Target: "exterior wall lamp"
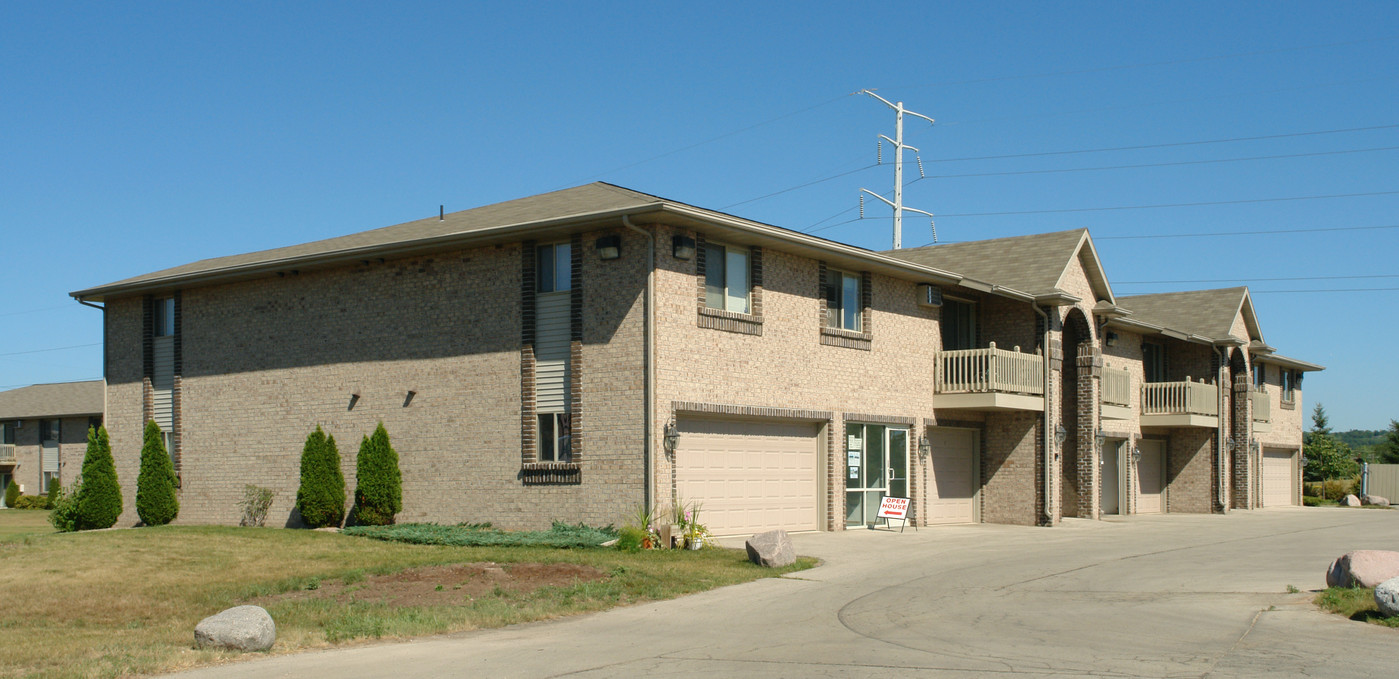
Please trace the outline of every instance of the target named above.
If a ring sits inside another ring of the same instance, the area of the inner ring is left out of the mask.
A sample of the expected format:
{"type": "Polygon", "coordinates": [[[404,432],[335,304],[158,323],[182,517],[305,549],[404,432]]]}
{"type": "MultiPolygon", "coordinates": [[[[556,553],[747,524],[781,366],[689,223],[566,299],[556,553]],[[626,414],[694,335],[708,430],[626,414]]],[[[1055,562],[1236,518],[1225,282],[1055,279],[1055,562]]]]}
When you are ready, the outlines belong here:
{"type": "Polygon", "coordinates": [[[1107,437],[1104,431],[1100,427],[1095,434],[1095,441],[1099,449],[1101,450],[1105,444],[1105,442],[1107,437]]]}
{"type": "Polygon", "coordinates": [[[1236,446],[1236,440],[1232,437],[1228,437],[1224,440],[1224,444],[1226,451],[1233,452],[1236,446]]]}
{"type": "Polygon", "coordinates": [[[676,235],[672,237],[672,254],[676,259],[687,260],[694,258],[696,251],[696,243],[694,238],[681,235],[676,235]]]}
{"type": "Polygon", "coordinates": [[[1110,347],[1116,346],[1118,339],[1118,334],[1115,332],[1110,330],[1105,333],[1105,344],[1110,347]]]}
{"type": "Polygon", "coordinates": [[[1064,426],[1061,423],[1056,426],[1055,435],[1055,442],[1061,445],[1066,441],[1068,432],[1064,426]]]}
{"type": "Polygon", "coordinates": [[[666,451],[673,454],[678,443],[679,436],[678,429],[673,419],[665,425],[663,437],[663,444],[666,451]]]}
{"type": "Polygon", "coordinates": [[[616,235],[611,235],[598,238],[595,243],[596,250],[601,260],[614,260],[620,258],[620,236],[616,235]]]}
{"type": "Polygon", "coordinates": [[[919,453],[922,458],[926,458],[930,455],[931,449],[930,441],[926,435],[922,435],[918,442],[918,447],[919,453]]]}
{"type": "Polygon", "coordinates": [[[1138,447],[1134,447],[1132,453],[1132,459],[1134,463],[1139,463],[1142,458],[1142,450],[1138,447]]]}

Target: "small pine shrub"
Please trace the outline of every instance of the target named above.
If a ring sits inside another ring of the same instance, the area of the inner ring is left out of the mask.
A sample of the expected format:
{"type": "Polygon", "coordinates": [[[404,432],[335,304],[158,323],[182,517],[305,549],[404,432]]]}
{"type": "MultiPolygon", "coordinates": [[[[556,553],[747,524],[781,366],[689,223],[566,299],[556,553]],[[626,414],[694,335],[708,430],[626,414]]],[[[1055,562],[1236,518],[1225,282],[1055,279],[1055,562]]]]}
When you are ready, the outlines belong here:
{"type": "Polygon", "coordinates": [[[275,496],[273,491],[250,484],[246,484],[243,498],[239,505],[242,511],[241,526],[254,526],[259,527],[264,526],[268,512],[275,496]]]}
{"type": "Polygon", "coordinates": [[[55,506],[57,501],[63,494],[62,488],[58,478],[55,478],[51,480],[46,495],[49,507],[51,508],[55,506]]]}
{"type": "Polygon", "coordinates": [[[60,488],[56,496],[52,495],[50,502],[52,511],[49,516],[49,521],[58,532],[72,532],[78,530],[78,502],[82,488],[80,481],[75,483],[69,491],[65,492],[60,488]]]}
{"type": "Polygon", "coordinates": [[[148,526],[166,525],[177,517],[179,509],[177,490],[177,479],[172,460],[165,446],[161,428],[155,421],[148,421],[144,431],[137,485],[136,508],[141,521],[148,526]]]}
{"type": "Polygon", "coordinates": [[[363,438],[357,460],[357,486],[355,492],[355,518],[358,523],[364,525],[388,525],[394,523],[394,516],[402,509],[401,490],[401,475],[396,451],[392,447],[387,433],[381,421],[371,437],[363,438]]]}
{"type": "Polygon", "coordinates": [[[343,516],[346,498],[345,484],[340,465],[340,457],[333,436],[327,437],[321,427],[317,427],[307,438],[301,458],[300,485],[297,494],[297,508],[305,525],[310,528],[316,528],[339,525],[343,516]]]}
{"type": "Polygon", "coordinates": [[[105,529],[114,525],[122,513],[123,501],[111,451],[107,430],[103,427],[89,429],[87,447],[81,474],[81,492],[76,494],[76,526],[77,530],[105,529]]]}
{"type": "Polygon", "coordinates": [[[15,508],[18,500],[21,494],[19,486],[12,478],[5,490],[4,498],[6,507],[15,508]]]}

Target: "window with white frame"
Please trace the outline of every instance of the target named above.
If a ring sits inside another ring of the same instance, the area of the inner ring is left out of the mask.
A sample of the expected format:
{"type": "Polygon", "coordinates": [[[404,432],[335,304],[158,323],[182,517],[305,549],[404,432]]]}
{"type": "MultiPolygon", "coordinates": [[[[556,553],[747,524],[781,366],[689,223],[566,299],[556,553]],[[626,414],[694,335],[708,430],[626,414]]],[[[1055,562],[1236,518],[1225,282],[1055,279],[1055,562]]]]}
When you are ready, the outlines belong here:
{"type": "Polygon", "coordinates": [[[572,462],[571,437],[571,416],[567,413],[548,413],[538,415],[539,445],[539,462],[572,462]]]}
{"type": "Polygon", "coordinates": [[[826,291],[827,309],[826,326],[859,332],[862,328],[862,300],[861,279],[859,275],[828,269],[827,276],[828,282],[826,291]]]}
{"type": "Polygon", "coordinates": [[[944,351],[976,349],[977,330],[976,326],[977,310],[976,303],[945,299],[940,314],[940,332],[944,351]]]}
{"type": "Polygon", "coordinates": [[[155,299],[153,321],[153,335],[157,337],[167,337],[175,335],[175,300],[173,296],[155,299]]]}
{"type": "Polygon", "coordinates": [[[41,460],[40,493],[47,493],[53,483],[60,483],[60,471],[61,465],[59,444],[61,435],[61,421],[56,419],[45,419],[39,421],[39,431],[41,447],[41,460]]]}
{"type": "Polygon", "coordinates": [[[538,246],[536,251],[537,257],[536,266],[537,292],[544,293],[566,291],[571,290],[571,243],[558,243],[538,246]]]}
{"type": "Polygon", "coordinates": [[[712,243],[705,243],[705,305],[709,308],[746,314],[751,312],[750,254],[749,249],[712,243]]]}
{"type": "Polygon", "coordinates": [[[1282,401],[1291,402],[1295,401],[1295,391],[1298,387],[1298,383],[1300,379],[1300,375],[1297,371],[1281,369],[1282,385],[1282,401]]]}
{"type": "Polygon", "coordinates": [[[1264,390],[1266,383],[1266,369],[1263,363],[1255,363],[1252,368],[1253,378],[1253,383],[1256,390],[1260,391],[1264,390]]]}

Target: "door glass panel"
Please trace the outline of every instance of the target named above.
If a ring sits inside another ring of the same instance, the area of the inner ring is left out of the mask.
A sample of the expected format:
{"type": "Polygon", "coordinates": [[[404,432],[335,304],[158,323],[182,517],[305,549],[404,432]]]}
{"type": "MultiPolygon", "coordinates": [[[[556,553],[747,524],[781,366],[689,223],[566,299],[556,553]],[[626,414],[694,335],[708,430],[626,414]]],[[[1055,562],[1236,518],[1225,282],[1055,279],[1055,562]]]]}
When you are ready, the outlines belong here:
{"type": "Polygon", "coordinates": [[[888,496],[908,498],[907,471],[907,460],[908,434],[907,430],[895,429],[889,431],[889,444],[888,448],[889,458],[889,477],[888,496]]]}
{"type": "Polygon", "coordinates": [[[859,491],[847,492],[846,504],[847,502],[847,524],[852,525],[856,525],[862,523],[863,511],[863,505],[862,500],[864,493],[859,491]]]}
{"type": "Polygon", "coordinates": [[[887,521],[877,516],[885,492],[881,490],[871,490],[865,492],[865,515],[864,524],[872,526],[887,521]]]}
{"type": "Polygon", "coordinates": [[[864,460],[864,487],[868,489],[885,489],[885,427],[877,425],[865,425],[866,450],[864,460]]]}
{"type": "Polygon", "coordinates": [[[845,470],[846,488],[853,489],[863,487],[861,476],[864,442],[863,426],[850,423],[847,427],[847,458],[845,470]]]}

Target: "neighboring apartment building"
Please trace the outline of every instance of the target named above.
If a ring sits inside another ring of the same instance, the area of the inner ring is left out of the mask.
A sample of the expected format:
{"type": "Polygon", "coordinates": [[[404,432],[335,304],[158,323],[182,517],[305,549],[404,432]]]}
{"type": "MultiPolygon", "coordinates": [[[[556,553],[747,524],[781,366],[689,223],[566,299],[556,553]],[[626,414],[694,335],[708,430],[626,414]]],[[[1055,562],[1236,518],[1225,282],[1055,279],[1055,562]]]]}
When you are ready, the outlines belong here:
{"type": "Polygon", "coordinates": [[[41,384],[0,392],[0,488],[6,488],[12,479],[20,485],[23,493],[31,495],[46,494],[52,484],[71,485],[80,475],[89,427],[101,425],[104,406],[104,390],[102,380],[64,383],[41,384]]]}
{"type": "MultiPolygon", "coordinates": [[[[1170,366],[1210,368],[1218,339],[1133,319],[1131,305],[1114,297],[1086,230],[879,253],[605,184],[598,183],[323,241],[194,263],[73,293],[80,300],[104,304],[109,428],[123,486],[133,493],[142,423],[154,418],[168,434],[182,485],[181,521],[233,523],[245,482],[275,490],[274,513],[291,521],[301,444],[317,424],[340,440],[347,483],[353,486],[355,444],[383,420],[401,457],[405,521],[490,521],[505,527],[543,526],[554,519],[602,524],[621,522],[638,506],[701,501],[704,521],[719,535],[771,529],[826,530],[871,523],[882,495],[910,496],[919,524],[986,522],[1053,525],[1063,517],[1142,511],[1135,453],[1117,452],[1108,499],[1098,450],[1135,451],[1163,444],[1160,511],[1216,511],[1258,503],[1212,504],[1212,483],[1232,483],[1212,451],[1220,430],[1141,420],[1142,403],[1119,405],[1127,426],[1101,417],[1105,330],[1190,345],[1170,366]]],[[[1300,430],[1275,423],[1277,450],[1300,443],[1300,430]]],[[[1123,352],[1122,367],[1142,375],[1142,357],[1123,352]]],[[[1290,374],[1320,367],[1273,357],[1290,374]]],[[[1243,484],[1252,489],[1258,467],[1243,464],[1243,484]]]]}

